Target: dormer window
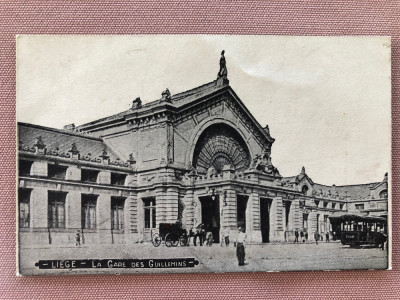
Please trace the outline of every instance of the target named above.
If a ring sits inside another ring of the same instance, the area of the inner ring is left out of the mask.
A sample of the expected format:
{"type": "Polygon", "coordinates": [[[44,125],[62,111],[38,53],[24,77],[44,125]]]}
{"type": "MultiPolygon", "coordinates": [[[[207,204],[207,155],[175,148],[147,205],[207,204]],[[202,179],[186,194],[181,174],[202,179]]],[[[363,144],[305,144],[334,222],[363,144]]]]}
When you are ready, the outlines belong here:
{"type": "Polygon", "coordinates": [[[307,185],[304,185],[302,188],[302,193],[305,195],[307,195],[309,189],[307,185]]]}
{"type": "Polygon", "coordinates": [[[111,176],[111,185],[116,185],[121,186],[125,185],[126,174],[117,173],[113,173],[112,171],[111,176]]]}
{"type": "Polygon", "coordinates": [[[95,170],[87,169],[81,169],[81,181],[84,182],[96,183],[98,177],[99,171],[95,170]]]}
{"type": "Polygon", "coordinates": [[[19,176],[29,176],[31,171],[31,166],[32,168],[33,161],[21,160],[19,160],[19,176]]]}
{"type": "Polygon", "coordinates": [[[65,179],[67,170],[67,168],[66,166],[62,166],[50,164],[48,166],[48,176],[49,178],[58,179],[65,179]]]}

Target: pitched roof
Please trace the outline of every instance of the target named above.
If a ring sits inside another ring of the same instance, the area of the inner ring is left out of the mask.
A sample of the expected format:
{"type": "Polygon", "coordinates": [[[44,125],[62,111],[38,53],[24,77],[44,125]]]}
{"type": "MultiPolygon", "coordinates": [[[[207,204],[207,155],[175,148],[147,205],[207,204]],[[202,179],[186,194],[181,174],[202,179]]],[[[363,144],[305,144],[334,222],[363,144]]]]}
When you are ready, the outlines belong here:
{"type": "Polygon", "coordinates": [[[345,196],[350,197],[350,198],[355,200],[360,199],[364,199],[369,197],[371,192],[371,187],[375,186],[378,183],[372,183],[368,184],[362,184],[352,185],[338,186],[332,185],[334,186],[328,186],[320,184],[314,184],[313,188],[315,189],[318,194],[321,189],[324,194],[328,194],[329,190],[332,195],[335,195],[337,191],[338,192],[340,196],[345,196]]]}
{"type": "Polygon", "coordinates": [[[73,142],[75,144],[81,156],[87,156],[90,152],[90,157],[95,158],[99,158],[102,153],[103,149],[106,149],[107,153],[111,161],[119,160],[118,156],[99,138],[68,131],[51,128],[32,124],[18,122],[18,136],[20,147],[21,143],[25,147],[32,147],[40,136],[48,151],[54,151],[58,148],[58,153],[68,153],[70,150],[73,142]]]}
{"type": "MultiPolygon", "coordinates": [[[[213,81],[197,87],[180,93],[171,95],[171,103],[176,107],[180,107],[184,105],[192,102],[201,97],[205,95],[222,89],[226,87],[226,85],[217,85],[217,81],[213,81]]],[[[81,125],[76,128],[78,129],[96,123],[114,119],[130,114],[134,111],[145,111],[151,108],[158,106],[161,101],[161,97],[159,99],[143,104],[141,108],[137,109],[130,109],[113,115],[92,121],[81,125]]]]}

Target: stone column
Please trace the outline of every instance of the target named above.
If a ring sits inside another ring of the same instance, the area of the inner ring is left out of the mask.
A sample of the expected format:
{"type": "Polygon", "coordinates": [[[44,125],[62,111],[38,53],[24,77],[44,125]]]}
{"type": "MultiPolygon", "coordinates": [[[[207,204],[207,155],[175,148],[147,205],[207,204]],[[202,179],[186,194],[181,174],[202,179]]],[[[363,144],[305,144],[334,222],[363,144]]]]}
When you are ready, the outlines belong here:
{"type": "Polygon", "coordinates": [[[222,226],[226,227],[231,230],[237,230],[237,211],[236,213],[237,205],[237,200],[236,191],[232,189],[228,189],[230,190],[226,190],[226,198],[225,200],[227,205],[224,208],[223,216],[224,214],[223,222],[221,222],[221,228],[222,226]]]}
{"type": "Polygon", "coordinates": [[[111,197],[108,195],[99,195],[97,199],[97,212],[96,214],[97,224],[96,230],[97,228],[98,236],[99,240],[97,241],[101,244],[111,244],[113,241],[111,230],[111,197]]]}
{"type": "Polygon", "coordinates": [[[76,230],[81,229],[81,193],[79,192],[69,192],[66,197],[66,210],[65,208],[66,216],[66,227],[73,230],[76,235],[76,230]]]}
{"type": "Polygon", "coordinates": [[[137,195],[135,194],[131,194],[126,198],[124,208],[124,228],[125,240],[127,244],[131,244],[137,242],[138,242],[138,208],[137,195]]]}
{"type": "Polygon", "coordinates": [[[250,241],[257,243],[262,243],[262,238],[260,222],[260,198],[258,193],[252,193],[249,198],[247,206],[247,210],[249,213],[246,212],[246,228],[250,229],[247,235],[250,237],[250,241]]]}
{"type": "Polygon", "coordinates": [[[313,211],[309,213],[308,220],[308,227],[309,239],[313,239],[314,234],[317,229],[317,213],[314,211],[313,211]]]}
{"type": "Polygon", "coordinates": [[[300,210],[299,201],[300,200],[296,199],[292,201],[289,216],[289,225],[292,230],[298,229],[299,231],[302,227],[302,223],[301,225],[302,218],[300,210]]]}
{"type": "Polygon", "coordinates": [[[157,218],[157,223],[164,222],[169,223],[173,223],[177,221],[178,217],[178,192],[177,188],[171,188],[163,189],[165,188],[160,188],[156,190],[156,202],[157,212],[156,210],[157,218]]]}
{"type": "Polygon", "coordinates": [[[194,225],[194,208],[193,204],[194,198],[194,191],[190,189],[191,190],[187,190],[186,195],[185,195],[183,200],[184,206],[184,208],[182,216],[182,225],[185,229],[189,229],[193,227],[194,225]]]}
{"type": "Polygon", "coordinates": [[[275,197],[272,201],[270,211],[270,242],[279,241],[281,242],[284,241],[284,214],[285,214],[282,201],[282,197],[275,197]]]}
{"type": "Polygon", "coordinates": [[[51,233],[47,231],[48,225],[48,192],[46,188],[35,187],[31,192],[30,205],[30,214],[32,230],[31,236],[27,236],[27,244],[32,245],[48,245],[52,240],[51,233]]]}
{"type": "Polygon", "coordinates": [[[193,198],[194,207],[193,208],[193,226],[195,226],[199,225],[202,221],[202,209],[201,204],[198,193],[194,193],[193,198]]]}
{"type": "MultiPolygon", "coordinates": [[[[32,218],[31,223],[33,229],[44,229],[48,227],[48,192],[46,188],[39,188],[37,187],[32,190],[31,195],[31,204],[30,202],[31,215],[30,217],[32,218]]],[[[48,242],[43,243],[47,244],[48,242]]]]}

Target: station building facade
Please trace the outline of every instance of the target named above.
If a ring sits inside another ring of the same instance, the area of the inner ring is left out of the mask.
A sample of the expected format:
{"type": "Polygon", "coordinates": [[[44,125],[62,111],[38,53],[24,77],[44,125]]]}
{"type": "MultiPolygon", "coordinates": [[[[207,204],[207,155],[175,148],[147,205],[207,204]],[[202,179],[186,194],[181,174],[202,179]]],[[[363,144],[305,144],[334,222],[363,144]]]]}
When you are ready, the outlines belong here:
{"type": "Polygon", "coordinates": [[[185,92],[173,95],[167,90],[163,92],[161,99],[142,105],[140,98],[134,100],[130,110],[76,127],[72,123],[62,130],[18,122],[18,204],[19,242],[21,246],[51,244],[58,245],[75,243],[75,235],[79,231],[85,244],[137,243],[149,241],[160,223],[179,223],[187,230],[203,223],[213,231],[214,238],[217,243],[223,231],[237,232],[238,226],[244,226],[250,243],[282,242],[294,238],[294,230],[335,234],[335,229],[329,221],[329,215],[354,211],[367,215],[388,216],[388,183],[387,174],[380,182],[348,186],[327,186],[315,183],[308,176],[304,168],[295,176],[283,178],[270,159],[273,141],[268,128],[260,125],[232,89],[226,76],[219,76],[217,80],[185,92]]]}

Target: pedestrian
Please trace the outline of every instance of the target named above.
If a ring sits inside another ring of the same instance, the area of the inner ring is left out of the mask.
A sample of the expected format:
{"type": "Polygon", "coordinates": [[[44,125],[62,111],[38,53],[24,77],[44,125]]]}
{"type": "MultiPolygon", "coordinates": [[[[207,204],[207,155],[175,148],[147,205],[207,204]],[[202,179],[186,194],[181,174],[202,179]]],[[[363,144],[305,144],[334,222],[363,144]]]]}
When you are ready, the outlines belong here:
{"type": "Polygon", "coordinates": [[[226,228],[224,232],[225,243],[226,247],[228,247],[230,243],[229,234],[229,230],[226,228]]]}
{"type": "Polygon", "coordinates": [[[295,239],[294,243],[297,243],[295,242],[299,243],[298,242],[299,233],[297,229],[295,231],[295,239]]]}
{"type": "Polygon", "coordinates": [[[329,233],[330,232],[326,232],[326,242],[329,243],[329,237],[330,239],[329,233]]]}
{"type": "Polygon", "coordinates": [[[243,266],[244,265],[245,257],[245,247],[246,235],[243,228],[241,227],[239,227],[236,242],[236,252],[238,260],[238,264],[239,266],[243,266]]]}
{"type": "Polygon", "coordinates": [[[318,241],[320,237],[318,232],[317,230],[314,234],[314,238],[316,242],[316,245],[318,245],[318,241]]]}
{"type": "Polygon", "coordinates": [[[193,228],[194,227],[190,228],[189,232],[188,241],[188,246],[190,246],[190,243],[193,242],[194,238],[194,232],[193,228]]]}
{"type": "Polygon", "coordinates": [[[306,232],[305,235],[305,239],[308,243],[308,232],[306,232]]]}
{"type": "Polygon", "coordinates": [[[76,237],[76,246],[80,246],[80,234],[79,230],[77,230],[76,237]]]}
{"type": "Polygon", "coordinates": [[[206,245],[210,247],[212,246],[213,242],[213,235],[211,231],[208,231],[206,237],[206,245]]]}
{"type": "Polygon", "coordinates": [[[221,247],[225,244],[226,247],[230,246],[229,245],[229,232],[226,228],[222,230],[221,231],[221,242],[220,240],[221,247]]]}
{"type": "Polygon", "coordinates": [[[384,250],[385,248],[385,244],[387,240],[387,236],[383,231],[382,229],[380,235],[379,239],[380,241],[379,240],[381,250],[384,250]]]}
{"type": "Polygon", "coordinates": [[[197,227],[193,232],[193,245],[196,246],[197,246],[197,239],[199,235],[199,230],[197,227]]]}
{"type": "Polygon", "coordinates": [[[304,235],[303,231],[300,231],[300,236],[303,243],[305,242],[304,235]]]}
{"type": "Polygon", "coordinates": [[[203,246],[204,241],[205,242],[206,235],[206,231],[203,227],[201,228],[200,228],[199,232],[199,236],[200,246],[203,246]]]}

